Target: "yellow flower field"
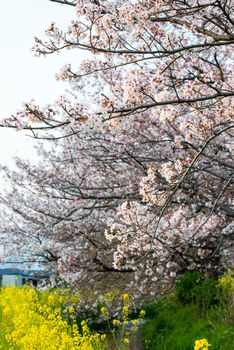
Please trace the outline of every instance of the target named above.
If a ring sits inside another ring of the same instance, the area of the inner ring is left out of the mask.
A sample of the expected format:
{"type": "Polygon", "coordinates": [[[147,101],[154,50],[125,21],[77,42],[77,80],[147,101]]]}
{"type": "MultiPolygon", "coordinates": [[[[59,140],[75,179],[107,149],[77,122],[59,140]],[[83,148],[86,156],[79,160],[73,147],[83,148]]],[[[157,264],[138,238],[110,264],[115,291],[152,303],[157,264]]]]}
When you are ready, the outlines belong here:
{"type": "MultiPolygon", "coordinates": [[[[46,292],[40,292],[28,287],[10,287],[1,289],[0,298],[1,328],[1,348],[3,349],[42,350],[74,350],[78,349],[83,350],[101,350],[106,349],[105,342],[105,336],[96,333],[92,334],[85,321],[82,321],[79,330],[75,321],[69,323],[63,318],[60,305],[64,302],[66,297],[56,294],[49,294],[46,292]]],[[[71,317],[74,311],[72,307],[69,310],[71,317]]]]}
{"type": "MultiPolygon", "coordinates": [[[[77,323],[77,307],[79,300],[76,296],[60,290],[46,291],[40,292],[28,286],[22,287],[8,287],[0,289],[0,349],[5,350],[95,350],[128,350],[131,343],[131,336],[138,331],[140,323],[145,314],[145,310],[139,310],[137,318],[131,319],[129,317],[130,296],[125,292],[121,298],[122,307],[117,319],[110,316],[110,304],[113,300],[114,292],[110,292],[103,296],[103,301],[104,305],[100,309],[100,316],[105,321],[108,326],[108,334],[100,334],[96,332],[92,332],[85,320],[77,323]]],[[[207,350],[210,345],[207,339],[200,339],[195,341],[194,350],[207,350]]]]}

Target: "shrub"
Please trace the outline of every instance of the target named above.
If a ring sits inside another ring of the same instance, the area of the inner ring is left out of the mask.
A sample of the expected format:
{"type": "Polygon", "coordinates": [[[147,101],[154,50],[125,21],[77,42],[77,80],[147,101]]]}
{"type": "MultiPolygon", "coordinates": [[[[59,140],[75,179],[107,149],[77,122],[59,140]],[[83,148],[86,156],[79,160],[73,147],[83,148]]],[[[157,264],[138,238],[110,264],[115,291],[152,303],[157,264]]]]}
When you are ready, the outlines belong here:
{"type": "Polygon", "coordinates": [[[218,284],[216,280],[210,278],[206,278],[203,273],[199,272],[188,272],[181,276],[178,280],[176,284],[176,298],[184,304],[193,303],[191,304],[196,304],[201,307],[203,311],[207,310],[210,306],[216,304],[219,300],[219,288],[218,284]]]}

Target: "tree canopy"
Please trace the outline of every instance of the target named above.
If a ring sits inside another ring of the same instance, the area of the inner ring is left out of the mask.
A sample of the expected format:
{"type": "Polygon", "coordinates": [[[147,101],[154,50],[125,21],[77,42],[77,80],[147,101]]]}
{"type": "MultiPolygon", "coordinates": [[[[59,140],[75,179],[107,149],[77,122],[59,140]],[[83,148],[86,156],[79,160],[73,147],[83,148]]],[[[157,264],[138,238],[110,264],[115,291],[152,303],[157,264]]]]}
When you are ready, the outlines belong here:
{"type": "Polygon", "coordinates": [[[226,266],[232,265],[233,223],[234,209],[233,194],[234,176],[233,172],[234,130],[233,114],[234,78],[233,50],[234,42],[234,0],[195,1],[147,0],[87,0],[69,1],[49,0],[74,7],[74,19],[64,31],[53,23],[47,28],[44,39],[35,38],[34,53],[39,56],[61,53],[65,50],[77,50],[77,56],[85,55],[78,68],[66,63],[57,74],[57,79],[70,82],[70,92],[48,106],[41,107],[34,103],[29,103],[13,117],[6,119],[2,126],[14,127],[29,130],[34,138],[51,140],[51,147],[38,146],[41,163],[33,166],[22,160],[17,160],[18,171],[12,172],[4,169],[12,184],[12,188],[3,201],[12,212],[9,229],[19,234],[25,247],[25,240],[37,254],[41,254],[54,261],[61,276],[71,282],[96,276],[111,272],[126,276],[131,286],[138,285],[138,293],[155,292],[156,287],[163,291],[173,280],[177,274],[189,270],[197,270],[216,275],[226,266]]]}

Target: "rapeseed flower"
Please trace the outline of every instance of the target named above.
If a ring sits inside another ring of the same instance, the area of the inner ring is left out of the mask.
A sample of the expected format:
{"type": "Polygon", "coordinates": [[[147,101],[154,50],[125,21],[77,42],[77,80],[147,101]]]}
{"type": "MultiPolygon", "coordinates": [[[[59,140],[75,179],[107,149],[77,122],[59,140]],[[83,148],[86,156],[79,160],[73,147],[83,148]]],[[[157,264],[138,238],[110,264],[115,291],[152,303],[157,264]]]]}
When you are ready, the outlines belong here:
{"type": "MultiPolygon", "coordinates": [[[[65,300],[58,295],[45,292],[38,292],[27,286],[28,287],[11,287],[3,288],[0,293],[0,310],[4,317],[2,321],[1,327],[4,335],[7,348],[26,350],[42,349],[47,350],[93,350],[95,349],[102,350],[106,349],[105,338],[99,334],[92,334],[86,322],[82,320],[81,324],[82,332],[80,333],[77,324],[70,325],[62,316],[62,308],[61,301],[65,300]]],[[[70,308],[70,312],[76,310],[70,308]]]]}
{"type": "Polygon", "coordinates": [[[212,345],[210,344],[209,344],[207,339],[199,339],[201,340],[196,340],[195,343],[194,350],[208,350],[208,347],[212,345]]]}

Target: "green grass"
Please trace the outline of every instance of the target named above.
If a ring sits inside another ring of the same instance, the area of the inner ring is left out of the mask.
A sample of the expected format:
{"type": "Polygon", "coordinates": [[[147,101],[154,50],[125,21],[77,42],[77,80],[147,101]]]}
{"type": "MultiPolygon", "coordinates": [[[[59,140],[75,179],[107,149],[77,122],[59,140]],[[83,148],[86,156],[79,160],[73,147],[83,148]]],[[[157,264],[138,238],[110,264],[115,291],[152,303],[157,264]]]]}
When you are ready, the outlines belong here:
{"type": "Polygon", "coordinates": [[[232,304],[224,303],[221,302],[211,306],[204,312],[200,305],[192,304],[182,304],[174,295],[163,299],[153,304],[146,306],[146,316],[151,318],[142,328],[142,336],[145,349],[154,350],[194,350],[194,340],[205,338],[213,345],[209,350],[234,350],[234,309],[232,304]]]}
{"type": "Polygon", "coordinates": [[[183,306],[175,304],[165,310],[158,313],[156,317],[145,324],[142,329],[143,338],[145,339],[145,349],[149,349],[166,350],[170,349],[177,350],[192,350],[194,346],[194,341],[198,339],[207,338],[212,345],[212,350],[234,350],[234,328],[230,321],[225,321],[225,314],[221,315],[223,311],[220,307],[215,310],[211,310],[202,316],[194,305],[183,306]]]}

